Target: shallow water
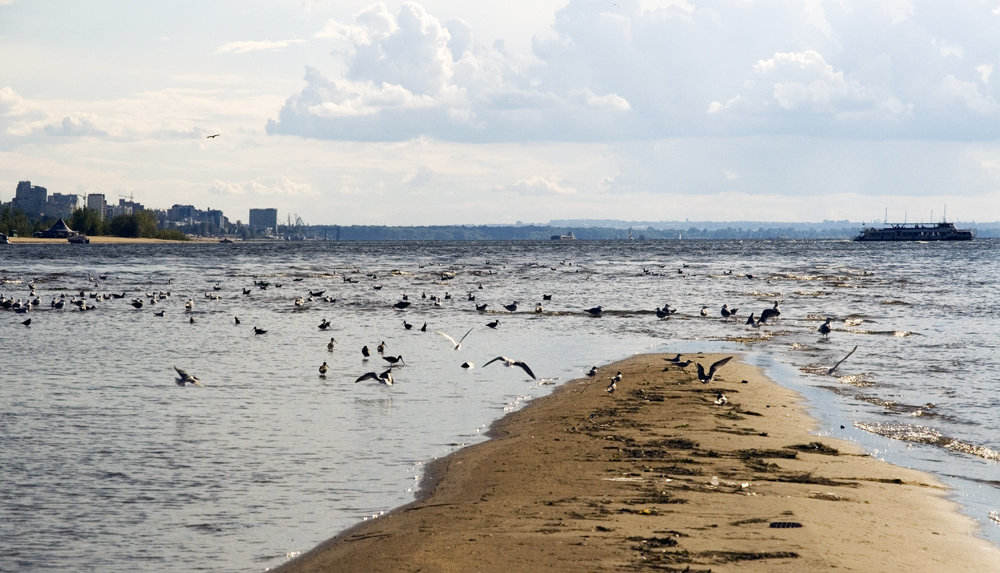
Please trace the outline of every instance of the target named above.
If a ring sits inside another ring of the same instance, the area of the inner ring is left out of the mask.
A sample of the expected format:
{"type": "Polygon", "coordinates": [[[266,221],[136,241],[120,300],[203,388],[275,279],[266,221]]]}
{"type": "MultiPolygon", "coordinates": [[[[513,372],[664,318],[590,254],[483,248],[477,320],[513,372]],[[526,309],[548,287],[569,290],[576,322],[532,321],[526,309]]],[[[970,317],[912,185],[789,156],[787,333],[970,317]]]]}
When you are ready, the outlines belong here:
{"type": "Polygon", "coordinates": [[[11,245],[0,259],[0,293],[25,300],[33,283],[41,303],[27,315],[0,311],[0,332],[7,357],[0,371],[0,458],[7,486],[0,491],[0,569],[265,570],[345,528],[412,500],[424,463],[479,439],[492,420],[597,365],[642,352],[747,351],[774,376],[806,394],[827,435],[854,440],[882,458],[942,475],[990,540],[1000,542],[989,512],[1000,510],[997,464],[1000,438],[993,422],[1000,395],[995,383],[1000,337],[994,328],[1000,284],[995,240],[960,244],[858,244],[841,241],[737,241],[436,243],[274,243],[215,245],[11,245]],[[359,375],[387,367],[373,349],[382,341],[407,364],[393,371],[395,386],[353,382],[359,375]],[[780,300],[781,318],[759,330],[743,325],[750,310],[758,314],[780,300]],[[50,310],[52,298],[82,293],[94,310],[50,310]],[[501,354],[526,361],[540,380],[531,380],[519,369],[484,363],[501,354]],[[205,388],[176,386],[173,364],[200,377],[205,388]],[[658,320],[653,310],[668,303],[679,310],[668,320],[658,320]],[[436,330],[458,337],[472,328],[459,352],[436,330]],[[320,290],[337,301],[292,302],[320,290]],[[858,349],[832,377],[825,372],[856,345],[858,349]],[[827,315],[835,319],[828,339],[815,331],[827,315]],[[736,321],[722,321],[721,304],[739,308],[736,321]],[[89,293],[126,293],[124,298],[94,300],[89,293]],[[405,293],[412,305],[403,311],[392,307],[405,293]],[[596,304],[606,309],[599,319],[583,312],[596,304]],[[323,379],[316,370],[324,360],[332,368],[323,379]],[[374,357],[363,361],[361,346],[371,347],[374,357]],[[328,332],[316,328],[323,318],[333,323],[328,332]],[[169,295],[150,305],[150,293],[169,295]],[[517,300],[513,314],[501,306],[517,300]],[[254,336],[253,325],[269,330],[254,336]]]}

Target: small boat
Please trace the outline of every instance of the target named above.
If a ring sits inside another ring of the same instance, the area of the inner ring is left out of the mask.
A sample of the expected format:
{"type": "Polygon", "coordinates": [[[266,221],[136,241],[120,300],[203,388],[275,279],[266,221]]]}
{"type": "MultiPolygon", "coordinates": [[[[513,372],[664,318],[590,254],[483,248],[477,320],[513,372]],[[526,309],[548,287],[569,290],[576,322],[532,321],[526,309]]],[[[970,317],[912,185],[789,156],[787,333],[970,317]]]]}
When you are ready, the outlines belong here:
{"type": "Polygon", "coordinates": [[[90,244],[90,239],[86,236],[82,234],[77,235],[73,235],[68,237],[67,239],[69,243],[80,244],[90,244]]]}
{"type": "Polygon", "coordinates": [[[7,235],[2,233],[0,233],[0,244],[9,244],[11,243],[7,235]]]}
{"type": "Polygon", "coordinates": [[[576,240],[574,235],[571,231],[566,234],[560,235],[552,235],[550,240],[576,240]]]}
{"type": "Polygon", "coordinates": [[[862,230],[853,240],[857,241],[963,241],[972,240],[975,236],[973,231],[969,229],[959,229],[952,223],[946,221],[931,225],[916,223],[911,224],[903,223],[890,224],[881,228],[869,227],[862,230]]]}

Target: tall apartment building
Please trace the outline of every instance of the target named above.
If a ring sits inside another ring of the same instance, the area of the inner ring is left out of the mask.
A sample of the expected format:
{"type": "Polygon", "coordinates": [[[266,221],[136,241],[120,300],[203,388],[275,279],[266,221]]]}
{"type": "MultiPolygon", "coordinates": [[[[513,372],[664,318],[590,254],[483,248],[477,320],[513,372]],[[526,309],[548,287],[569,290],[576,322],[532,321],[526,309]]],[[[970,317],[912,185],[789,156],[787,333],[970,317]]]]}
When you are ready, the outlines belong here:
{"type": "Polygon", "coordinates": [[[248,225],[252,231],[265,231],[269,230],[273,231],[277,231],[277,209],[273,208],[267,208],[263,209],[250,209],[248,225]]]}
{"type": "Polygon", "coordinates": [[[20,181],[17,186],[15,196],[11,203],[13,208],[19,210],[29,217],[40,217],[45,211],[47,196],[47,188],[39,186],[33,186],[30,181],[20,181]]]}
{"type": "Polygon", "coordinates": [[[101,220],[105,219],[107,208],[106,199],[104,194],[87,194],[87,208],[99,213],[101,220]]]}

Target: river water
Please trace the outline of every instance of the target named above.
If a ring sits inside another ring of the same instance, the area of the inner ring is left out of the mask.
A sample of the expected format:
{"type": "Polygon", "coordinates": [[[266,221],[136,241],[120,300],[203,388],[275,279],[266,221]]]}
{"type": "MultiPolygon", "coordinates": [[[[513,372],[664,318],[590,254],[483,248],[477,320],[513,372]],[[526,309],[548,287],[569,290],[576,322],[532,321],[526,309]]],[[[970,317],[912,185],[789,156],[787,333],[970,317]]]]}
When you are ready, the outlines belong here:
{"type": "Polygon", "coordinates": [[[5,354],[0,371],[0,570],[262,571],[362,520],[370,519],[412,500],[426,462],[483,439],[489,423],[592,367],[643,352],[741,351],[780,382],[802,392],[821,424],[819,433],[855,441],[879,458],[935,473],[954,489],[956,501],[981,524],[983,536],[1000,545],[1000,525],[989,516],[1000,510],[1000,433],[997,429],[1000,295],[999,241],[948,244],[758,241],[334,242],[128,245],[9,245],[0,254],[0,291],[5,298],[40,301],[28,312],[0,311],[0,340],[5,354]],[[388,365],[374,349],[384,340],[387,355],[404,357],[391,387],[354,379],[388,365]],[[759,329],[745,326],[745,318],[779,302],[782,315],[759,329]],[[482,366],[498,354],[526,361],[538,379],[498,363],[482,366]],[[205,387],[177,386],[174,365],[202,379],[205,387]],[[736,321],[720,317],[722,303],[739,309],[736,321]],[[857,351],[831,376],[826,371],[857,345],[857,351]],[[668,303],[677,313],[659,320],[654,310],[668,303]],[[458,352],[439,330],[457,339],[471,329],[458,352]],[[828,338],[816,331],[826,317],[833,318],[828,338]],[[605,312],[597,319],[584,311],[599,304],[605,312]],[[392,306],[405,297],[411,304],[403,311],[392,306]]]}

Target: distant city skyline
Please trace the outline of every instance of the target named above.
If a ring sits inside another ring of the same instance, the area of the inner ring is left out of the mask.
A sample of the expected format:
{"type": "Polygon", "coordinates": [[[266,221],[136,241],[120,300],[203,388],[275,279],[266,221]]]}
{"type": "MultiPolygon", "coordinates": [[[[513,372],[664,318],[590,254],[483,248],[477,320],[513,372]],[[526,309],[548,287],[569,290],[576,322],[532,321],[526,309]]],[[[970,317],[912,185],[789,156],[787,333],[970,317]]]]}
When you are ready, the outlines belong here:
{"type": "Polygon", "coordinates": [[[1000,58],[995,39],[1000,9],[984,3],[816,1],[541,0],[478,4],[448,0],[401,1],[227,0],[205,3],[167,3],[0,0],[0,189],[29,179],[62,194],[140,195],[148,205],[197,204],[240,215],[266,205],[307,224],[374,225],[502,224],[572,218],[752,221],[875,220],[926,219],[932,211],[965,221],[1000,221],[1000,58]]]}

